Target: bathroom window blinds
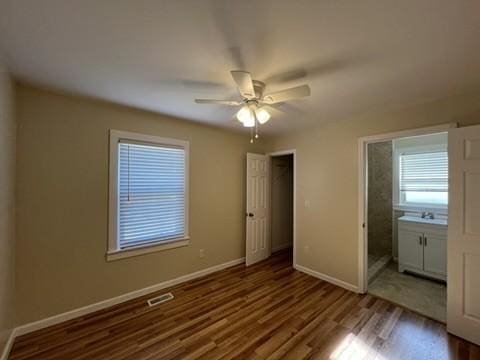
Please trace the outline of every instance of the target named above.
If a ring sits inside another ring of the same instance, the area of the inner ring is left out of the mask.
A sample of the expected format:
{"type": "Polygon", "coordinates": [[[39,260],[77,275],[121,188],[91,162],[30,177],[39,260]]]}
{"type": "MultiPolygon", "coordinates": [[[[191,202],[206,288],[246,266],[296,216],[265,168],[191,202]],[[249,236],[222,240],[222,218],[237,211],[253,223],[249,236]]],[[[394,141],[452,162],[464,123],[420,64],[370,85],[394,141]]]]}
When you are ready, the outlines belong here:
{"type": "Polygon", "coordinates": [[[419,204],[439,206],[446,206],[448,203],[448,155],[446,151],[431,152],[404,154],[399,155],[399,186],[401,202],[405,204],[419,204]]]}
{"type": "Polygon", "coordinates": [[[186,171],[186,156],[184,147],[144,144],[133,141],[121,140],[118,146],[118,245],[120,249],[125,249],[170,241],[185,237],[186,171]]]}

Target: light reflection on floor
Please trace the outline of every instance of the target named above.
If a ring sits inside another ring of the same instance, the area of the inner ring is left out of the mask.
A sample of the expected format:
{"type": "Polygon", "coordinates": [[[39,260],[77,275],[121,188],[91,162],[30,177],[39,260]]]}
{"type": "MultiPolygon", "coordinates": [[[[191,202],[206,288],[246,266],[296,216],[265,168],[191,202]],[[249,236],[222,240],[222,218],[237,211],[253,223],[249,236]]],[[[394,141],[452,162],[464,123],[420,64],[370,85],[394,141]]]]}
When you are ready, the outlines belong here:
{"type": "Polygon", "coordinates": [[[343,360],[347,359],[352,360],[358,360],[368,358],[374,358],[377,360],[387,360],[379,354],[367,344],[358,336],[356,336],[352,333],[349,333],[331,354],[329,358],[331,360],[343,360]]]}

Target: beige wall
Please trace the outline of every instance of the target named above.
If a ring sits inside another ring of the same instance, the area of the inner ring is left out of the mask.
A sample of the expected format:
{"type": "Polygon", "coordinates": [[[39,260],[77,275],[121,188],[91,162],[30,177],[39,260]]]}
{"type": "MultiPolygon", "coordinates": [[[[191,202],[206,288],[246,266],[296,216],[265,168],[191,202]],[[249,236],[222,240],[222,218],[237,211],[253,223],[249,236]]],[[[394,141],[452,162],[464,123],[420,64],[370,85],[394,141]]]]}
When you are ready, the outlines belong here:
{"type": "Polygon", "coordinates": [[[272,218],[271,222],[272,250],[275,251],[282,248],[288,247],[293,245],[293,155],[286,155],[272,158],[271,167],[272,165],[271,180],[271,214],[272,218]]]}
{"type": "Polygon", "coordinates": [[[89,304],[245,256],[244,243],[245,155],[246,151],[262,150],[260,146],[250,147],[248,134],[237,134],[208,126],[77,97],[54,94],[26,86],[19,86],[17,90],[18,130],[18,157],[17,226],[18,252],[17,263],[18,277],[17,292],[19,325],[89,304]],[[106,263],[105,256],[107,243],[108,129],[118,129],[186,140],[190,141],[190,246],[106,263]],[[205,249],[205,258],[199,258],[199,249],[205,249]]]}
{"type": "Polygon", "coordinates": [[[358,185],[357,181],[358,163],[358,137],[451,122],[458,122],[462,125],[476,124],[480,123],[480,91],[478,93],[455,97],[382,114],[357,116],[340,121],[331,121],[307,130],[290,134],[273,139],[269,145],[269,151],[276,151],[286,149],[297,149],[297,262],[301,265],[355,285],[358,285],[358,208],[358,185]],[[310,207],[304,206],[307,199],[310,207]]]}
{"type": "MultiPolygon", "coordinates": [[[[17,325],[43,318],[244,256],[244,204],[245,152],[250,151],[264,152],[262,144],[252,147],[248,144],[248,135],[231,133],[220,129],[78,97],[55,94],[20,84],[16,91],[18,131],[17,136],[17,315],[17,325]],[[108,132],[111,128],[189,140],[191,145],[190,212],[191,246],[107,263],[105,257],[107,238],[108,132]],[[205,258],[199,258],[199,249],[205,249],[205,258]]],[[[356,285],[358,280],[357,267],[357,139],[362,136],[456,121],[463,125],[480,123],[480,93],[447,99],[389,113],[363,116],[320,124],[315,128],[271,139],[264,148],[270,151],[297,148],[297,260],[300,265],[356,285]]]]}
{"type": "Polygon", "coordinates": [[[15,286],[15,185],[15,147],[16,127],[14,119],[13,104],[13,87],[6,69],[0,62],[0,355],[2,352],[3,346],[14,325],[15,303],[14,304],[15,286]]]}

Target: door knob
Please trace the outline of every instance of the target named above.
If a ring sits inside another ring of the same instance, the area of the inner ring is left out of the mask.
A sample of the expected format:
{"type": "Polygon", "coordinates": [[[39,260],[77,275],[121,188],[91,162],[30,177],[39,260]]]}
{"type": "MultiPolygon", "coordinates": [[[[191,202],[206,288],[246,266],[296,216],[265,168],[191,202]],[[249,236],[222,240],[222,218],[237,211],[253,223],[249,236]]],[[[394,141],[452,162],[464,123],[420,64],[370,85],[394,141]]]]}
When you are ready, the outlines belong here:
{"type": "Polygon", "coordinates": [[[247,213],[247,216],[250,217],[254,217],[254,214],[252,213],[247,213]]]}

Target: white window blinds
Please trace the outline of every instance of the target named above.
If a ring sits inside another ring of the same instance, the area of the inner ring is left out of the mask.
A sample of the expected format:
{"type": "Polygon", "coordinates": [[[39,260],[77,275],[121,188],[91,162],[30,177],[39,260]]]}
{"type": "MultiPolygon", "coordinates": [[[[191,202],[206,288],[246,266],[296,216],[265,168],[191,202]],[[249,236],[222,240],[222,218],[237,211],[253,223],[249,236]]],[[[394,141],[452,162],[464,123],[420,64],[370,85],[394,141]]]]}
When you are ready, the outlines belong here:
{"type": "Polygon", "coordinates": [[[119,146],[118,217],[118,243],[120,249],[124,249],[181,238],[185,237],[185,149],[180,147],[153,145],[130,142],[121,140],[119,146]]]}
{"type": "Polygon", "coordinates": [[[403,202],[423,203],[437,205],[445,205],[448,201],[448,155],[446,151],[405,154],[401,154],[399,158],[399,168],[400,172],[399,181],[399,188],[403,202]]]}

